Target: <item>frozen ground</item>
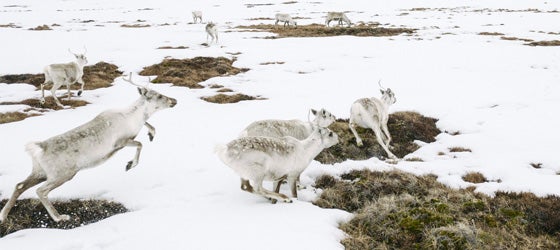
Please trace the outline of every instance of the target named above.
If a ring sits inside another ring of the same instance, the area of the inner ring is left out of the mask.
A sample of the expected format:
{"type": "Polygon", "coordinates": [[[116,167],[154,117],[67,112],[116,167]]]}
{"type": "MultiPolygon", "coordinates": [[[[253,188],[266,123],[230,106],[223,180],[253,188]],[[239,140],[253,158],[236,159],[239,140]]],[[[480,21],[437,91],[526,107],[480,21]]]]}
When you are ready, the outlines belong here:
{"type": "MultiPolygon", "coordinates": [[[[477,35],[481,32],[501,32],[504,36],[537,40],[559,40],[560,3],[553,1],[437,1],[299,1],[291,4],[285,1],[108,1],[104,0],[52,1],[6,1],[0,3],[0,26],[11,23],[22,28],[0,28],[0,74],[40,73],[46,64],[72,60],[67,48],[79,51],[86,45],[90,64],[103,61],[118,65],[122,71],[136,73],[144,67],[159,62],[165,57],[226,56],[240,52],[234,66],[250,68],[248,72],[235,76],[210,79],[203,84],[217,83],[249,95],[261,95],[269,100],[222,105],[203,102],[199,97],[215,93],[210,88],[193,90],[165,85],[150,85],[155,89],[179,100],[177,107],[155,114],[149,122],[158,130],[154,142],[149,142],[144,130],[138,136],[144,146],[139,165],[133,171],[125,172],[125,165],[135,152],[126,148],[100,167],[82,172],[71,181],[51,193],[51,199],[88,198],[116,200],[133,211],[73,230],[33,229],[16,232],[0,239],[0,249],[232,249],[341,249],[339,241],[344,235],[336,226],[351,216],[344,211],[321,209],[310,204],[319,192],[311,187],[314,178],[324,173],[341,173],[354,168],[387,169],[397,168],[418,174],[433,173],[444,183],[457,188],[472,185],[460,179],[466,172],[481,172],[492,181],[475,185],[478,191],[490,194],[497,190],[530,191],[539,195],[560,194],[560,163],[557,108],[560,104],[560,50],[556,47],[530,47],[519,41],[502,40],[499,36],[477,35]],[[238,177],[213,154],[214,145],[232,140],[250,122],[264,118],[305,119],[309,108],[325,108],[340,118],[347,118],[350,105],[357,98],[379,95],[377,84],[378,79],[396,92],[397,102],[390,111],[413,110],[439,119],[438,128],[459,135],[441,134],[436,142],[427,144],[408,157],[420,157],[424,162],[399,161],[395,166],[375,159],[345,162],[331,166],[313,162],[302,176],[302,183],[307,186],[296,203],[271,205],[268,201],[240,190],[238,177]],[[325,12],[333,10],[347,11],[351,21],[378,22],[385,26],[418,28],[416,35],[392,37],[351,37],[258,39],[272,34],[235,31],[234,26],[272,22],[250,18],[271,17],[279,11],[310,19],[298,19],[298,24],[322,23],[325,12]],[[201,46],[206,40],[202,24],[191,24],[190,10],[203,10],[205,21],[218,22],[221,33],[219,46],[201,46]],[[472,149],[471,153],[450,153],[449,148],[457,146],[472,149]],[[51,31],[27,30],[43,24],[54,25],[51,31]],[[158,46],[189,46],[183,50],[157,50],[158,46]],[[145,28],[122,28],[122,24],[150,24],[145,28]],[[531,168],[531,163],[542,163],[541,169],[531,168]],[[282,64],[260,65],[266,62],[286,62],[282,64]]],[[[129,105],[138,95],[133,87],[117,78],[113,87],[85,92],[81,98],[93,104],[84,107],[53,112],[19,122],[0,125],[0,199],[8,198],[15,184],[29,173],[32,163],[23,149],[26,142],[45,139],[88,121],[104,109],[129,105]]],[[[27,85],[0,84],[0,102],[40,96],[40,92],[27,85]]],[[[22,110],[23,106],[1,106],[0,112],[22,110]]],[[[34,191],[29,190],[21,198],[35,198],[34,191]]],[[[148,78],[135,76],[136,81],[146,83],[148,78]]]]}

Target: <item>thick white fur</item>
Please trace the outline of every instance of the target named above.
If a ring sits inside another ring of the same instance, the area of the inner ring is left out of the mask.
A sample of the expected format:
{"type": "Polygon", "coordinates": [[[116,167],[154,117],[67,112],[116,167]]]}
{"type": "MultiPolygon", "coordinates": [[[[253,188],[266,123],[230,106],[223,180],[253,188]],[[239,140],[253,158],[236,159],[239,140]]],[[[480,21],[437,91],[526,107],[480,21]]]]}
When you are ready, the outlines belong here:
{"type": "Polygon", "coordinates": [[[173,107],[176,103],[175,99],[162,95],[155,91],[144,88],[139,88],[140,98],[130,106],[122,109],[109,110],[101,113],[92,120],[69,131],[40,142],[31,142],[26,145],[26,150],[32,158],[33,166],[31,173],[25,180],[17,184],[13,194],[0,213],[0,222],[4,221],[17,199],[23,192],[31,187],[43,182],[46,182],[37,189],[37,195],[54,221],[69,220],[69,215],[60,215],[48,200],[48,193],[73,178],[78,171],[99,165],[111,157],[114,153],[127,146],[136,147],[136,156],[126,165],[126,171],[138,165],[142,144],[134,139],[143,126],[147,126],[149,130],[150,141],[155,133],[154,128],[145,121],[154,113],[162,109],[173,107]]]}
{"type": "Polygon", "coordinates": [[[271,137],[245,137],[236,139],[225,145],[217,146],[215,150],[222,162],[234,170],[240,176],[242,180],[250,180],[256,188],[243,189],[270,199],[274,201],[281,200],[285,202],[292,202],[286,195],[267,190],[263,188],[262,183],[264,180],[271,181],[279,181],[286,178],[291,188],[293,198],[297,198],[296,180],[301,173],[306,169],[309,164],[322,150],[338,143],[338,136],[327,128],[316,127],[308,138],[302,140],[298,140],[292,137],[275,138],[271,137]]]}

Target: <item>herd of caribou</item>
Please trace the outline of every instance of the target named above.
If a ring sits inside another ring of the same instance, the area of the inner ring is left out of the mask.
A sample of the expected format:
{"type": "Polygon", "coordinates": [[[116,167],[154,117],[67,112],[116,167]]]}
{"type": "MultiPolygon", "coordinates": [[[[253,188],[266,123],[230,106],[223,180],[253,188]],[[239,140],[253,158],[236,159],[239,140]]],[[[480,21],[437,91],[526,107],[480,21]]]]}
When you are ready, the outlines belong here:
{"type": "MultiPolygon", "coordinates": [[[[151,115],[160,110],[173,107],[177,104],[177,100],[159,93],[145,86],[141,86],[133,82],[131,74],[128,79],[123,76],[124,80],[136,86],[140,97],[128,107],[104,111],[91,120],[73,129],[45,140],[27,143],[26,150],[32,158],[32,171],[26,179],[16,185],[13,194],[0,212],[0,223],[5,221],[16,200],[24,191],[38,184],[43,183],[36,191],[39,199],[55,222],[71,219],[69,215],[59,214],[48,199],[48,193],[73,178],[78,171],[100,165],[124,147],[136,147],[136,155],[125,165],[127,171],[138,165],[143,144],[135,139],[142,128],[147,127],[150,142],[154,138],[155,128],[147,122],[151,115]]],[[[292,202],[289,197],[279,192],[282,181],[286,180],[290,186],[292,198],[297,198],[297,184],[300,175],[321,151],[338,143],[338,135],[328,128],[335,120],[335,116],[323,109],[317,111],[310,109],[315,119],[307,122],[296,120],[268,120],[256,121],[247,126],[240,134],[238,138],[226,144],[216,146],[215,151],[221,161],[236,172],[241,177],[241,189],[264,197],[275,203],[279,200],[286,202],[292,202]],[[273,182],[273,191],[263,188],[262,184],[264,180],[273,182]]],[[[396,102],[395,94],[390,88],[385,89],[379,84],[381,91],[381,98],[374,97],[358,99],[351,105],[349,126],[355,137],[358,146],[363,146],[362,141],[354,127],[371,128],[374,132],[377,140],[390,158],[397,159],[390,151],[391,136],[387,128],[388,112],[389,107],[396,102]]],[[[77,58],[74,62],[48,65],[44,69],[45,81],[41,86],[42,96],[40,101],[44,104],[44,85],[52,84],[51,92],[57,105],[62,106],[55,93],[60,86],[66,85],[70,96],[70,85],[80,82],[81,88],[76,95],[80,96],[83,92],[83,68],[88,62],[85,54],[76,54],[70,51],[77,58]]],[[[325,23],[328,27],[330,21],[346,22],[350,26],[350,20],[342,12],[329,12],[325,23]]],[[[285,25],[297,25],[290,16],[285,14],[276,14],[276,24],[283,21],[285,25]]],[[[206,27],[209,36],[217,41],[216,25],[210,22],[206,27]]],[[[202,22],[202,12],[192,11],[194,22],[202,22]]]]}

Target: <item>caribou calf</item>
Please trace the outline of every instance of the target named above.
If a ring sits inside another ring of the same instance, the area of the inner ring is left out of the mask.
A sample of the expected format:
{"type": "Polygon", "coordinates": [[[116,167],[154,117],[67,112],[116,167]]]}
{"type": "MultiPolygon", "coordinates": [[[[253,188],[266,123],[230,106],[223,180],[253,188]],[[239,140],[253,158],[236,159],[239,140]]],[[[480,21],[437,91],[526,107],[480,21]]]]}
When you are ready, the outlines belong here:
{"type": "MultiPolygon", "coordinates": [[[[136,155],[126,166],[126,170],[129,170],[137,165],[142,147],[141,142],[134,140],[143,126],[148,127],[151,141],[156,130],[147,121],[150,116],[157,111],[175,106],[177,101],[148,88],[139,86],[140,98],[127,108],[121,109],[109,110],[101,113],[92,120],[69,131],[40,142],[31,142],[26,145],[26,151],[31,155],[33,166],[31,174],[23,181],[17,184],[11,197],[0,213],[0,222],[5,221],[9,212],[17,199],[24,191],[40,183],[46,182],[36,190],[40,200],[53,220],[57,222],[70,219],[69,215],[60,215],[48,199],[49,192],[70,180],[81,170],[94,167],[100,165],[124,147],[136,147],[136,155]]],[[[129,79],[128,81],[137,86],[129,79]]]]}
{"type": "Polygon", "coordinates": [[[371,128],[375,134],[377,142],[378,142],[387,154],[389,158],[395,159],[397,158],[389,149],[389,145],[392,139],[387,126],[389,115],[388,110],[390,105],[394,104],[396,101],[396,97],[390,88],[384,90],[379,83],[382,96],[380,100],[375,97],[358,99],[352,104],[350,113],[349,126],[356,139],[357,146],[363,146],[363,143],[354,127],[355,125],[365,128],[371,128]]]}
{"type": "Polygon", "coordinates": [[[212,44],[214,41],[217,45],[218,41],[218,33],[216,24],[212,22],[209,22],[205,27],[205,28],[207,35],[207,44],[208,42],[208,37],[211,37],[212,39],[210,43],[208,44],[212,44]]]}
{"type": "Polygon", "coordinates": [[[275,26],[280,22],[284,23],[284,27],[292,25],[295,27],[297,27],[297,23],[293,20],[291,16],[288,14],[277,13],[275,16],[276,21],[275,22],[275,26]]]}
{"type": "Polygon", "coordinates": [[[255,186],[242,187],[242,190],[257,194],[269,199],[274,203],[278,200],[286,202],[293,202],[286,195],[270,191],[263,188],[262,184],[264,180],[273,181],[278,181],[287,179],[290,186],[293,198],[297,198],[296,179],[308,166],[313,159],[324,149],[332,146],[338,143],[338,135],[326,128],[316,127],[308,138],[301,141],[289,136],[281,138],[265,137],[247,137],[239,138],[230,142],[226,145],[220,145],[216,147],[215,151],[223,163],[231,168],[244,180],[251,180],[255,186]]]}
{"type": "Polygon", "coordinates": [[[202,12],[200,11],[192,11],[193,22],[196,24],[198,19],[199,20],[201,24],[202,22],[202,12]]]}
{"type": "Polygon", "coordinates": [[[40,99],[40,103],[44,104],[45,102],[44,85],[49,84],[53,84],[51,89],[51,93],[56,103],[59,107],[63,107],[63,106],[58,99],[55,92],[64,84],[67,88],[67,98],[70,99],[71,95],[69,86],[77,82],[81,84],[81,88],[78,92],[78,97],[82,94],[84,85],[83,76],[83,68],[88,62],[85,54],[87,50],[82,54],[76,54],[69,50],[75,57],[77,61],[73,62],[60,64],[53,64],[49,65],[44,68],[45,81],[41,85],[42,98],[40,99]]]}
{"type": "Polygon", "coordinates": [[[350,27],[351,23],[350,19],[342,12],[328,12],[326,17],[325,24],[328,28],[329,27],[330,22],[334,20],[338,21],[338,25],[342,25],[342,22],[345,22],[348,27],[350,27]]]}

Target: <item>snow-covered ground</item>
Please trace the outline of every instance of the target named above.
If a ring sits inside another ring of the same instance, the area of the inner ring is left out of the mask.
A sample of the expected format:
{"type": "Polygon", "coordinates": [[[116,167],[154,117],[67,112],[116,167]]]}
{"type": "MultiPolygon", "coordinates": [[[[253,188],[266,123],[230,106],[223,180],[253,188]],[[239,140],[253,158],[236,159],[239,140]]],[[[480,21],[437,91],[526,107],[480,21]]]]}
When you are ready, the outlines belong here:
{"type": "MultiPolygon", "coordinates": [[[[460,178],[467,172],[477,171],[494,181],[475,185],[478,191],[490,194],[497,190],[528,191],[541,195],[560,194],[560,163],[557,109],[560,105],[560,49],[556,47],[530,47],[519,41],[500,40],[500,36],[481,36],[478,32],[501,32],[504,36],[541,40],[559,40],[560,1],[510,0],[465,0],[299,1],[291,4],[284,0],[251,1],[109,0],[5,0],[0,2],[0,26],[12,23],[23,28],[0,28],[0,74],[40,73],[46,64],[73,60],[67,49],[79,51],[86,45],[90,65],[103,60],[118,65],[122,71],[137,73],[142,67],[158,63],[165,57],[226,56],[240,52],[234,66],[250,68],[248,72],[234,76],[209,79],[205,84],[220,84],[242,93],[262,96],[269,99],[222,105],[204,102],[198,97],[215,94],[210,88],[193,90],[167,85],[150,85],[155,89],[178,100],[177,107],[159,112],[149,120],[158,132],[151,143],[143,130],[137,138],[144,144],[139,166],[125,173],[125,166],[135,153],[133,148],[124,149],[100,167],[81,172],[71,181],[50,193],[51,199],[89,198],[113,200],[122,203],[133,211],[73,230],[35,229],[18,231],[0,239],[0,249],[188,249],[340,249],[344,234],[336,226],[351,216],[345,211],[318,208],[310,203],[319,192],[311,187],[314,178],[325,173],[339,174],[353,168],[400,169],[418,174],[433,173],[444,183],[457,188],[471,185],[460,178]],[[331,166],[313,162],[302,176],[301,183],[307,186],[296,203],[271,205],[267,200],[239,190],[239,177],[213,154],[214,145],[234,139],[242,129],[252,121],[269,118],[306,120],[308,108],[325,108],[340,118],[348,118],[350,104],[357,98],[379,95],[377,84],[378,79],[396,92],[397,102],[390,111],[412,110],[439,119],[438,126],[442,131],[459,132],[456,136],[441,134],[434,143],[427,144],[408,157],[421,157],[425,162],[400,161],[395,166],[375,159],[345,162],[331,166]],[[271,17],[279,11],[310,19],[298,19],[298,24],[322,23],[326,11],[346,11],[351,21],[378,22],[385,26],[418,28],[414,36],[258,39],[272,34],[235,31],[234,26],[274,22],[248,20],[252,18],[271,17]],[[204,24],[192,24],[191,10],[202,10],[204,21],[218,22],[220,31],[220,46],[205,47],[204,24]],[[50,31],[32,31],[27,29],[42,25],[59,24],[50,31]],[[450,153],[448,148],[457,146],[472,149],[471,153],[450,153]],[[189,46],[183,50],[157,50],[158,46],[189,46]],[[150,24],[148,28],[122,28],[122,24],[150,24]],[[531,168],[530,163],[542,163],[542,169],[531,168]],[[267,62],[286,62],[282,64],[260,65],[267,62]]],[[[92,105],[49,113],[19,122],[0,125],[0,199],[9,198],[15,184],[25,178],[31,169],[30,157],[23,151],[25,143],[59,134],[89,120],[103,110],[130,105],[138,96],[133,86],[117,78],[113,87],[84,92],[82,98],[92,105]]],[[[0,102],[40,96],[40,92],[27,84],[0,84],[0,102]]],[[[0,112],[20,110],[25,106],[0,106],[0,112]]],[[[21,198],[36,198],[33,189],[23,194],[21,198]]],[[[149,79],[135,75],[136,82],[146,83],[149,79]]]]}

